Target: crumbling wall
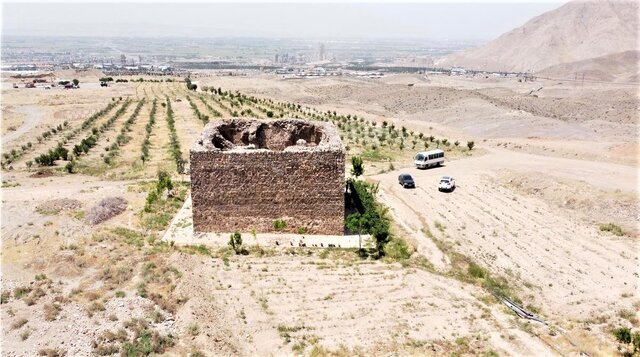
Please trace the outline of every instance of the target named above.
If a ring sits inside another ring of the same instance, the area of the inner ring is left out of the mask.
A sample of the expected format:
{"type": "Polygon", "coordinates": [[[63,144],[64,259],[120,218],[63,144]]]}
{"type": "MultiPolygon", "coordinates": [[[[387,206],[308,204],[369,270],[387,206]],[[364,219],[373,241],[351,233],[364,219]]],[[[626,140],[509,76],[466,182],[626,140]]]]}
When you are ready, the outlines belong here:
{"type": "Polygon", "coordinates": [[[194,231],[199,232],[217,232],[248,231],[254,228],[259,232],[274,232],[273,220],[282,219],[288,223],[284,231],[295,232],[302,226],[311,234],[344,234],[344,175],[345,155],[337,132],[332,124],[289,119],[272,121],[245,120],[236,119],[208,124],[202,138],[191,151],[191,176],[194,231]]]}

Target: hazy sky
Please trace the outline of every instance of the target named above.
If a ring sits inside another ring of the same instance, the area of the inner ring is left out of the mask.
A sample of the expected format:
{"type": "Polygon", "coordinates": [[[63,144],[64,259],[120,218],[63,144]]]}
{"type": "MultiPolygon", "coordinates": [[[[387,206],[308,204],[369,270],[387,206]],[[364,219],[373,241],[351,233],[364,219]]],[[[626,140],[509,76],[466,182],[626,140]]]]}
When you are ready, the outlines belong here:
{"type": "Polygon", "coordinates": [[[150,36],[245,37],[285,37],[329,39],[352,38],[369,38],[373,39],[396,38],[461,40],[468,39],[490,40],[524,23],[533,17],[561,6],[563,2],[523,3],[393,3],[165,3],[4,3],[2,10],[2,35],[137,36],[146,37],[150,36]]]}

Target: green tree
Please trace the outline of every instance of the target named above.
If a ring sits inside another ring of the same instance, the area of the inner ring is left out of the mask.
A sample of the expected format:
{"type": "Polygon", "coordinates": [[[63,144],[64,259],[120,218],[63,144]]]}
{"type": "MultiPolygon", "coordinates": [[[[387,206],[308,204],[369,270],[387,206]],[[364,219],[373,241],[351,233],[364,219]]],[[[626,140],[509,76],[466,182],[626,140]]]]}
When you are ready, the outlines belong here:
{"type": "Polygon", "coordinates": [[[69,173],[74,173],[75,166],[75,162],[73,161],[69,161],[65,166],[65,170],[69,173]]]}
{"type": "Polygon", "coordinates": [[[170,176],[168,172],[163,170],[159,170],[157,174],[158,178],[158,182],[156,187],[156,191],[159,195],[163,193],[165,189],[169,191],[173,189],[173,184],[170,176]]]}
{"type": "Polygon", "coordinates": [[[240,254],[242,251],[242,239],[241,234],[237,231],[234,232],[234,233],[230,235],[230,239],[228,243],[233,249],[236,254],[240,254]]]}
{"type": "Polygon", "coordinates": [[[362,228],[365,223],[364,218],[360,213],[356,212],[349,215],[347,218],[345,225],[351,232],[357,232],[359,239],[359,250],[362,250],[361,237],[362,228]]]}
{"type": "Polygon", "coordinates": [[[364,173],[364,166],[362,157],[358,156],[352,156],[352,166],[351,173],[356,179],[364,173]]]}
{"type": "Polygon", "coordinates": [[[77,79],[73,79],[72,81],[75,86],[79,86],[77,85],[81,82],[77,79]]]}
{"type": "Polygon", "coordinates": [[[632,337],[630,329],[626,327],[620,327],[622,328],[615,329],[613,332],[614,335],[618,341],[618,342],[626,344],[631,343],[632,339],[632,337]]]}
{"type": "Polygon", "coordinates": [[[472,150],[475,145],[474,141],[468,141],[467,144],[468,149],[471,150],[472,150]]]}

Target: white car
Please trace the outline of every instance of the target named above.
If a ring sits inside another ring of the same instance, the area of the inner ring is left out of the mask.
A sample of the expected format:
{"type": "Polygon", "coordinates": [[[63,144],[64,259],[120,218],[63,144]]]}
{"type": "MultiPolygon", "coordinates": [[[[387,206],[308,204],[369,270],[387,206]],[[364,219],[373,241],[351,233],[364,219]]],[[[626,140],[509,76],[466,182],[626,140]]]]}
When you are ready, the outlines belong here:
{"type": "Polygon", "coordinates": [[[455,180],[453,177],[447,176],[443,176],[440,180],[438,186],[439,191],[449,191],[449,192],[454,190],[456,186],[455,180]]]}

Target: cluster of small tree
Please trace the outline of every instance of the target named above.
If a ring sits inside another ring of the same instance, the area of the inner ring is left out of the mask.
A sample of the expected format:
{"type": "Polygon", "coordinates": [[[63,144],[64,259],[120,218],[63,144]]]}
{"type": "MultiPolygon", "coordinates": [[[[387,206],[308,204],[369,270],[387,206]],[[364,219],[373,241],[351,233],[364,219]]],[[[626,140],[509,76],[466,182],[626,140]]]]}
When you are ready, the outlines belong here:
{"type": "Polygon", "coordinates": [[[171,197],[171,193],[173,189],[173,184],[170,176],[168,172],[161,170],[157,173],[158,178],[155,187],[151,189],[148,193],[145,204],[144,211],[147,212],[152,212],[152,207],[154,203],[158,201],[162,196],[166,189],[167,193],[167,197],[171,197]]]}
{"type": "Polygon", "coordinates": [[[188,77],[186,78],[185,79],[186,85],[188,90],[196,91],[197,89],[197,85],[192,83],[190,78],[188,77]]]}
{"type": "Polygon", "coordinates": [[[253,111],[249,108],[243,109],[240,113],[241,116],[251,117],[253,115],[253,111]]]}
{"type": "Polygon", "coordinates": [[[157,99],[154,99],[152,105],[150,113],[149,120],[145,127],[145,135],[142,146],[142,152],[141,159],[144,163],[148,160],[149,156],[150,140],[150,136],[152,132],[155,121],[155,117],[157,105],[157,99]]]}
{"type": "Polygon", "coordinates": [[[350,214],[347,218],[345,224],[348,229],[359,234],[363,233],[370,234],[374,239],[378,256],[383,256],[385,245],[391,240],[390,225],[391,221],[388,215],[387,209],[380,204],[374,199],[378,191],[378,185],[371,184],[363,181],[353,179],[349,179],[348,184],[350,195],[358,208],[359,212],[350,214]]]}
{"type": "Polygon", "coordinates": [[[172,157],[176,163],[177,171],[181,174],[184,170],[184,160],[182,159],[182,155],[179,141],[176,130],[175,125],[174,113],[172,109],[170,100],[168,96],[166,98],[166,104],[167,114],[166,118],[167,122],[170,132],[170,153],[172,157]]]}
{"type": "Polygon", "coordinates": [[[207,124],[209,121],[209,117],[206,115],[202,114],[197,106],[188,95],[186,98],[188,101],[197,118],[205,124],[207,124]]]}
{"type": "Polygon", "coordinates": [[[114,81],[117,83],[127,83],[130,81],[126,79],[118,79],[114,81]]]}
{"type": "Polygon", "coordinates": [[[616,339],[622,346],[618,347],[620,351],[624,350],[622,354],[625,356],[637,356],[640,352],[640,332],[632,332],[630,328],[626,327],[621,327],[614,330],[613,333],[616,339]]]}
{"type": "Polygon", "coordinates": [[[98,80],[101,82],[112,82],[113,80],[113,78],[111,77],[102,77],[98,80]]]}
{"type": "Polygon", "coordinates": [[[81,144],[76,144],[73,149],[73,152],[75,156],[79,156],[83,153],[88,153],[90,149],[97,145],[97,136],[93,135],[91,135],[81,140],[81,144]]]}
{"type": "Polygon", "coordinates": [[[76,86],[78,86],[80,82],[78,79],[73,79],[72,81],[64,80],[58,82],[59,85],[64,85],[62,86],[72,83],[76,86]]]}
{"type": "Polygon", "coordinates": [[[60,142],[55,148],[51,149],[46,153],[38,156],[33,160],[41,166],[53,166],[56,160],[62,159],[63,160],[68,160],[68,150],[63,147],[60,142]]]}
{"type": "Polygon", "coordinates": [[[223,96],[221,95],[226,95],[226,92],[223,92],[221,88],[219,87],[216,89],[215,87],[212,87],[208,88],[211,93],[223,96]]]}

